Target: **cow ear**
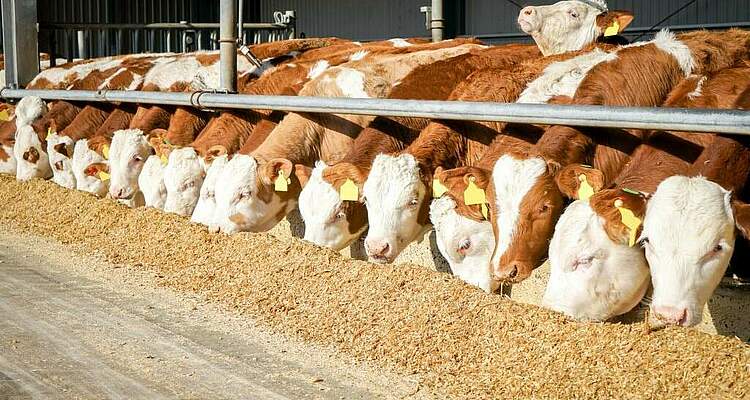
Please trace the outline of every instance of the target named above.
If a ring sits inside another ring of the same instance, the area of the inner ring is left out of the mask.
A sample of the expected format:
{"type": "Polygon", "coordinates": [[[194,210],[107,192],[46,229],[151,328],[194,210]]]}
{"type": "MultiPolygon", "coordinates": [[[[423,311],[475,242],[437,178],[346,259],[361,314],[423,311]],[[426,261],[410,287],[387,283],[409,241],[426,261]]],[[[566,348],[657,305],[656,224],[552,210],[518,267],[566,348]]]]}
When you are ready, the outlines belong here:
{"type": "Polygon", "coordinates": [[[473,167],[468,167],[464,173],[463,178],[464,184],[468,186],[469,182],[471,182],[472,178],[474,179],[474,183],[481,189],[486,189],[490,181],[489,176],[489,171],[485,170],[481,168],[473,167]]]}
{"type": "Polygon", "coordinates": [[[556,175],[555,179],[558,187],[563,195],[571,199],[580,199],[582,196],[586,198],[595,193],[603,189],[604,185],[604,177],[602,172],[596,169],[580,164],[571,164],[561,169],[556,175]],[[587,190],[581,186],[585,186],[584,181],[591,189],[587,190]]]}
{"type": "Polygon", "coordinates": [[[216,158],[229,153],[225,146],[221,145],[214,145],[207,150],[203,157],[207,163],[211,162],[216,158]]]}
{"type": "Polygon", "coordinates": [[[744,238],[750,240],[750,205],[739,201],[733,201],[732,204],[733,213],[735,221],[735,225],[740,232],[744,238]]]}
{"type": "Polygon", "coordinates": [[[633,13],[629,11],[617,10],[612,10],[598,16],[597,19],[597,24],[605,36],[613,36],[619,34],[627,28],[631,24],[634,19],[633,13]]]}
{"type": "Polygon", "coordinates": [[[147,139],[150,146],[156,150],[159,150],[162,146],[167,135],[167,130],[159,128],[154,128],[149,134],[147,139]]]}
{"type": "Polygon", "coordinates": [[[97,176],[99,172],[109,172],[109,168],[108,164],[104,163],[92,163],[84,170],[84,174],[88,176],[97,176]]]}
{"type": "Polygon", "coordinates": [[[273,185],[277,177],[281,174],[278,172],[283,171],[284,175],[287,179],[291,177],[293,165],[289,160],[281,158],[276,158],[267,162],[264,167],[263,172],[261,178],[264,185],[273,185]]]}
{"type": "Polygon", "coordinates": [[[311,167],[299,164],[295,164],[294,167],[295,171],[295,175],[296,175],[300,183],[301,187],[305,187],[310,178],[312,174],[312,169],[311,167]]]}

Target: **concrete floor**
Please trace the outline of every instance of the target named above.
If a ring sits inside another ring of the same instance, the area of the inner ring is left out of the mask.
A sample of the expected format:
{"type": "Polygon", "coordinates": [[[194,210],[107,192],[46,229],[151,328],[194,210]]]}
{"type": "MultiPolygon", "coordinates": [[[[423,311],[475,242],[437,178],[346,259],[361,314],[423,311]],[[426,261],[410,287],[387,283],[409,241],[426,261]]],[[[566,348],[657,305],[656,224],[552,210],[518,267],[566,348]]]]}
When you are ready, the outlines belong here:
{"type": "Polygon", "coordinates": [[[74,399],[243,398],[281,399],[290,398],[383,398],[426,397],[416,380],[400,377],[347,360],[328,350],[299,343],[263,331],[246,320],[220,310],[195,298],[174,293],[148,284],[153,277],[135,275],[145,273],[91,259],[78,258],[64,247],[41,238],[21,235],[3,230],[0,234],[0,399],[74,399]]]}

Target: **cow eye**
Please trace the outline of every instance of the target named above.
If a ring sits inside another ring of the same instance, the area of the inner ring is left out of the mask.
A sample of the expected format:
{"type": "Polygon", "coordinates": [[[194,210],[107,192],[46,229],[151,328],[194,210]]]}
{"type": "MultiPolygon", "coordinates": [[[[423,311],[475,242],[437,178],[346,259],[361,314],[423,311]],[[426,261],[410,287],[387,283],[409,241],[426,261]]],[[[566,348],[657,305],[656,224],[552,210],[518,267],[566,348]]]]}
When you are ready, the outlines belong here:
{"type": "Polygon", "coordinates": [[[718,253],[722,251],[723,251],[724,247],[720,244],[718,244],[713,248],[712,252],[714,253],[718,253]]]}
{"type": "Polygon", "coordinates": [[[346,217],[346,213],[342,211],[341,211],[336,214],[336,219],[344,219],[346,217]]]}
{"type": "Polygon", "coordinates": [[[244,190],[246,191],[241,192],[240,197],[244,199],[245,198],[249,198],[251,196],[251,192],[248,190],[244,190]]]}
{"type": "Polygon", "coordinates": [[[649,245],[649,240],[646,236],[639,241],[638,242],[638,246],[643,247],[645,247],[648,243],[649,245]]]}
{"type": "Polygon", "coordinates": [[[410,205],[408,206],[415,207],[417,206],[419,202],[418,199],[414,198],[415,199],[410,200],[409,204],[410,205]]]}
{"type": "Polygon", "coordinates": [[[134,156],[133,155],[133,160],[137,162],[141,162],[143,161],[143,157],[142,157],[138,155],[134,156]]]}
{"type": "Polygon", "coordinates": [[[569,14],[572,18],[577,19],[579,17],[579,13],[578,12],[574,10],[570,10],[569,13],[569,14]]]}

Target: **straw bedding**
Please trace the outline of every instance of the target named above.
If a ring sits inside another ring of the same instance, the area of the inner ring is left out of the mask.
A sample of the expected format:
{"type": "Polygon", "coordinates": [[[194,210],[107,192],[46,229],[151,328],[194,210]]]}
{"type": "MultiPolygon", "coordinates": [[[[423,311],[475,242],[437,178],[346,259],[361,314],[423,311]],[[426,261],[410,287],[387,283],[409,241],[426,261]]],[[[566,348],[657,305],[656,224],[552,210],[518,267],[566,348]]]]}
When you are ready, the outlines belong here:
{"type": "Polygon", "coordinates": [[[192,291],[245,313],[278,331],[322,344],[331,344],[345,352],[409,374],[418,372],[427,388],[459,398],[531,397],[536,398],[747,398],[750,394],[750,348],[738,339],[708,335],[693,330],[671,328],[649,333],[644,324],[588,324],[573,322],[556,313],[496,296],[486,295],[447,275],[409,265],[379,266],[344,258],[333,251],[317,248],[296,239],[280,240],[264,234],[217,235],[180,217],[146,209],[131,210],[108,200],[98,200],[82,193],[66,190],[47,182],[18,183],[10,177],[0,175],[0,222],[33,233],[47,236],[105,256],[110,262],[134,264],[154,272],[160,283],[178,290],[192,291]]]}

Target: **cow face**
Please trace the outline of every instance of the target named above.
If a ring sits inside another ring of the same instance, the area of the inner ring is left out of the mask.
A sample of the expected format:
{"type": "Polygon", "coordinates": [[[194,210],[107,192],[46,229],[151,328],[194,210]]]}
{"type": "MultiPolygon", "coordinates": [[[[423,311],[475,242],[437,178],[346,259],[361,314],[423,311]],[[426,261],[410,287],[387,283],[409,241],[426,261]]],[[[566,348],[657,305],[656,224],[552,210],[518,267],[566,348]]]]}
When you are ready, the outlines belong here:
{"type": "Polygon", "coordinates": [[[75,177],[73,170],[72,158],[74,150],[74,144],[73,139],[67,136],[63,136],[53,133],[47,137],[47,152],[53,175],[52,180],[60,186],[70,189],[76,189],[76,184],[75,177]]]}
{"type": "Polygon", "coordinates": [[[520,29],[533,37],[541,52],[546,56],[579,50],[592,43],[605,33],[608,28],[607,34],[614,34],[622,32],[633,20],[632,13],[624,11],[609,11],[604,0],[575,0],[571,1],[561,1],[555,4],[546,6],[531,6],[523,8],[520,12],[518,19],[520,29]]]}
{"type": "Polygon", "coordinates": [[[691,178],[680,176],[673,176],[660,183],[648,204],[640,241],[644,248],[650,266],[654,290],[651,311],[652,322],[686,326],[692,326],[701,322],[703,308],[725,272],[734,248],[735,236],[735,219],[742,232],[747,232],[746,227],[747,206],[737,206],[736,211],[732,209],[730,192],[702,177],[691,178]]]}
{"type": "Polygon", "coordinates": [[[223,155],[213,159],[206,172],[206,176],[200,190],[200,196],[191,217],[191,221],[205,225],[210,226],[214,220],[216,209],[215,193],[221,175],[224,168],[228,162],[228,155],[223,155]]]}
{"type": "Polygon", "coordinates": [[[13,153],[16,160],[16,178],[21,181],[26,181],[35,178],[40,178],[47,179],[51,177],[52,173],[49,162],[48,156],[44,148],[45,146],[39,138],[39,136],[30,125],[21,125],[17,130],[13,153]]]}
{"type": "Polygon", "coordinates": [[[557,223],[549,248],[550,276],[542,302],[545,307],[558,311],[579,320],[602,321],[627,312],[636,306],[643,296],[649,284],[649,269],[642,251],[638,246],[631,247],[626,243],[611,241],[605,230],[604,220],[591,207],[587,200],[577,200],[567,207],[557,223]]]}
{"type": "Polygon", "coordinates": [[[264,163],[258,163],[253,157],[245,155],[237,155],[230,160],[222,171],[219,180],[221,184],[216,187],[216,217],[210,230],[219,230],[226,233],[232,233],[240,231],[263,232],[270,230],[297,206],[297,201],[301,186],[300,181],[294,172],[298,171],[289,160],[281,159],[274,159],[264,163]],[[275,191],[275,180],[282,175],[288,179],[287,191],[275,191]]]}
{"type": "Polygon", "coordinates": [[[361,201],[362,183],[367,178],[363,171],[349,163],[341,163],[329,167],[322,162],[318,162],[312,171],[311,176],[300,194],[299,211],[305,222],[305,234],[304,239],[318,245],[328,247],[338,251],[350,245],[362,234],[367,227],[367,210],[361,201]],[[354,185],[357,198],[353,200],[342,200],[341,189],[348,179],[354,185]]]}
{"type": "Polygon", "coordinates": [[[492,277],[492,273],[489,267],[489,261],[494,245],[494,238],[491,224],[486,221],[477,221],[466,217],[458,213],[456,200],[450,196],[444,196],[433,201],[430,208],[430,218],[435,228],[437,245],[441,253],[448,262],[453,274],[469,284],[476,286],[489,293],[497,290],[498,284],[492,277]]]}
{"type": "Polygon", "coordinates": [[[200,196],[200,192],[205,176],[204,162],[198,155],[194,148],[189,147],[172,150],[169,156],[168,163],[164,169],[163,178],[164,183],[167,193],[164,210],[186,216],[191,216],[200,196]]]}
{"type": "Polygon", "coordinates": [[[115,131],[109,150],[110,182],[109,195],[114,199],[126,201],[133,199],[140,193],[138,179],[146,160],[152,151],[142,131],[138,129],[127,129],[115,131]]]}
{"type": "Polygon", "coordinates": [[[167,190],[164,181],[164,174],[165,166],[161,156],[155,155],[151,155],[146,160],[142,170],[138,177],[139,190],[143,193],[145,206],[160,209],[164,209],[167,197],[167,190]]]}
{"type": "Polygon", "coordinates": [[[503,155],[495,163],[487,196],[490,206],[489,216],[495,233],[496,242],[491,261],[495,278],[506,283],[517,283],[527,278],[536,267],[540,265],[547,252],[549,242],[556,222],[562,210],[563,200],[554,180],[556,165],[547,163],[542,157],[517,157],[513,155],[503,155]]]}
{"type": "Polygon", "coordinates": [[[108,162],[101,154],[90,148],[88,139],[81,139],[75,143],[72,162],[72,170],[75,177],[76,189],[93,194],[99,197],[104,197],[109,189],[108,169],[108,162]],[[101,175],[97,173],[92,173],[87,168],[94,164],[101,164],[107,166],[105,173],[106,175],[101,175]]]}
{"type": "Polygon", "coordinates": [[[380,154],[374,160],[371,171],[363,187],[364,200],[366,205],[369,223],[369,231],[365,241],[366,252],[373,262],[384,263],[391,263],[409,243],[418,239],[430,228],[429,219],[429,205],[428,186],[422,180],[424,176],[415,158],[409,154],[394,156],[380,154]]]}

